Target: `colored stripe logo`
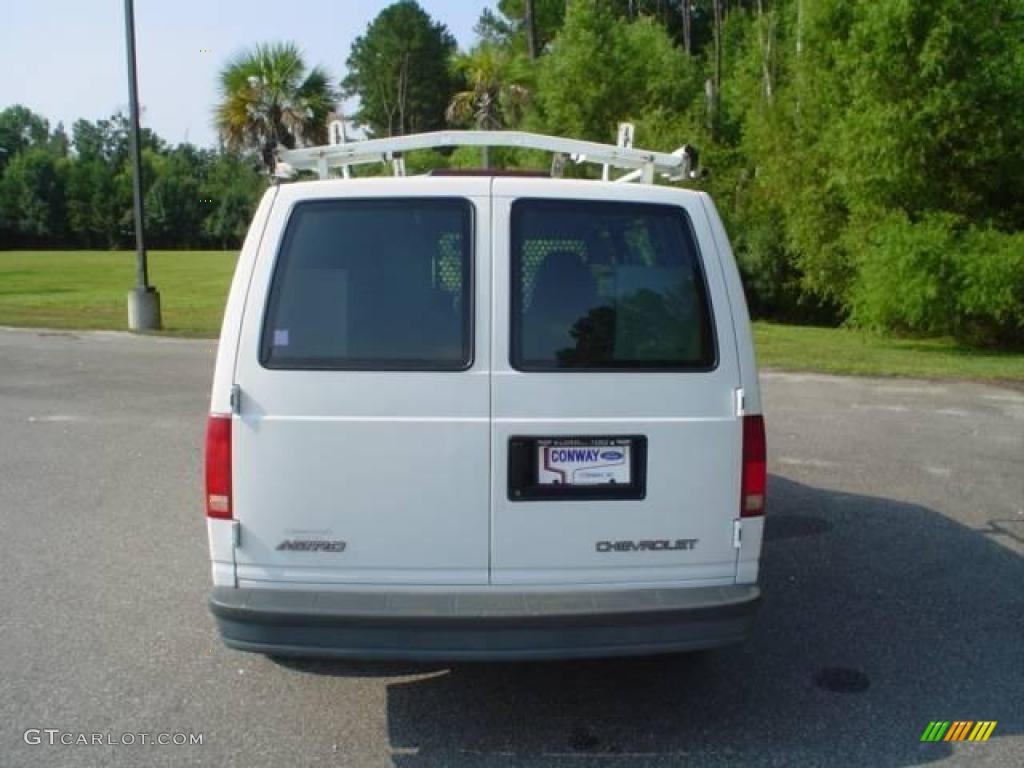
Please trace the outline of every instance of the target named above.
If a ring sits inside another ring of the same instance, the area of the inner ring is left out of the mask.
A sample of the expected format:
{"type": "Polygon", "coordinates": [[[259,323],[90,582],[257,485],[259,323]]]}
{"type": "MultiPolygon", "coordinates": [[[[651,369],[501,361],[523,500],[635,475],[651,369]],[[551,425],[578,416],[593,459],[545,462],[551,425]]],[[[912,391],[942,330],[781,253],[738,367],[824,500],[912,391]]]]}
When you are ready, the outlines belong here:
{"type": "Polygon", "coordinates": [[[931,721],[922,735],[920,741],[925,742],[948,741],[974,741],[979,742],[988,740],[995,728],[997,721],[931,721]]]}

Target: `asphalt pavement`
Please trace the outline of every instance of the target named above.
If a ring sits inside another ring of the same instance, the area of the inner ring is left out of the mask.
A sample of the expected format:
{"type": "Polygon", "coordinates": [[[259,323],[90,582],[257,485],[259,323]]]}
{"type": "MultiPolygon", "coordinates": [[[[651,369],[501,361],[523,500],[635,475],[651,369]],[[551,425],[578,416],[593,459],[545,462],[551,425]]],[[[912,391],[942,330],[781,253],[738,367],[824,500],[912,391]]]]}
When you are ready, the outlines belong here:
{"type": "Polygon", "coordinates": [[[205,604],[209,579],[201,490],[202,444],[213,358],[213,342],[0,328],[0,766],[529,766],[903,766],[932,763],[1013,766],[1024,764],[1024,389],[996,385],[767,373],[763,375],[770,453],[769,516],[763,566],[765,598],[754,640],[742,646],[703,654],[604,661],[459,665],[296,661],[235,652],[221,646],[205,604]],[[993,720],[999,723],[986,743],[919,742],[932,720],[993,720]],[[142,745],[162,733],[202,734],[202,745],[142,745]],[[101,744],[60,744],[60,740],[88,739],[103,733],[101,744]]]}

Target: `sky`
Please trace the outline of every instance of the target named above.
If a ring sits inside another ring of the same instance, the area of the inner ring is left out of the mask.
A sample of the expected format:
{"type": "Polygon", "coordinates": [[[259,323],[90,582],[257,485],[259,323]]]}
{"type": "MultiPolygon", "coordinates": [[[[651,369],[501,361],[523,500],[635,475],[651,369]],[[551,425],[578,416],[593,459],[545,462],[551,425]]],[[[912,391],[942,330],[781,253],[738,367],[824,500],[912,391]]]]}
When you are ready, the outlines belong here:
{"type": "MultiPolygon", "coordinates": [[[[291,3],[278,0],[135,0],[136,36],[142,123],[173,144],[186,141],[202,146],[215,146],[216,138],[211,123],[218,71],[233,55],[257,42],[295,41],[305,53],[307,64],[323,66],[335,81],[341,78],[352,42],[391,0],[303,0],[291,3]]],[[[0,60],[0,109],[20,103],[49,119],[52,129],[61,120],[69,131],[76,118],[101,119],[119,110],[127,112],[128,96],[123,8],[123,0],[0,0],[0,27],[3,31],[0,60]]],[[[421,6],[435,19],[446,25],[464,49],[474,42],[473,29],[482,9],[494,4],[485,0],[419,0],[421,6]]]]}

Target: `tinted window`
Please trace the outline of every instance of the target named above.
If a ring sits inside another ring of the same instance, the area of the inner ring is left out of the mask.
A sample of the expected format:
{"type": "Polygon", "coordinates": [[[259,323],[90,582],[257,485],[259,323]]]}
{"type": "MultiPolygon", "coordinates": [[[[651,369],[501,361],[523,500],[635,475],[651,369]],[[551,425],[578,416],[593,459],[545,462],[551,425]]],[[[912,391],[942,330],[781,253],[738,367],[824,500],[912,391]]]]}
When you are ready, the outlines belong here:
{"type": "Polygon", "coordinates": [[[584,369],[707,369],[715,364],[715,350],[705,285],[694,238],[684,210],[671,206],[573,201],[519,200],[512,207],[512,365],[523,370],[584,369]]]}
{"type": "Polygon", "coordinates": [[[458,370],[468,367],[471,359],[470,316],[471,210],[468,201],[444,199],[320,200],[298,205],[292,214],[275,269],[261,343],[261,361],[269,368],[458,370]]]}

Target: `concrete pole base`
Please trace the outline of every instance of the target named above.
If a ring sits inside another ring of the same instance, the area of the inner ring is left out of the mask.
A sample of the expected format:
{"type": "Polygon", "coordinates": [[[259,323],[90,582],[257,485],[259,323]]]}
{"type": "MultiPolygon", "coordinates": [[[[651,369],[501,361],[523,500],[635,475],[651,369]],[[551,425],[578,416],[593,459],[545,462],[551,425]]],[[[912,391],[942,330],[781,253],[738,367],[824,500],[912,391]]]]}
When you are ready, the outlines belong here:
{"type": "Polygon", "coordinates": [[[148,288],[136,288],[129,292],[127,297],[128,305],[128,311],[129,329],[136,332],[161,330],[160,295],[153,286],[148,288]]]}

